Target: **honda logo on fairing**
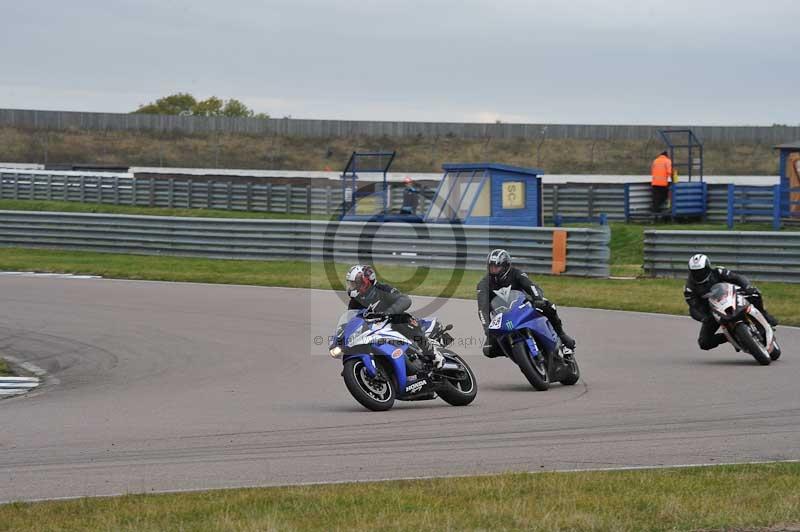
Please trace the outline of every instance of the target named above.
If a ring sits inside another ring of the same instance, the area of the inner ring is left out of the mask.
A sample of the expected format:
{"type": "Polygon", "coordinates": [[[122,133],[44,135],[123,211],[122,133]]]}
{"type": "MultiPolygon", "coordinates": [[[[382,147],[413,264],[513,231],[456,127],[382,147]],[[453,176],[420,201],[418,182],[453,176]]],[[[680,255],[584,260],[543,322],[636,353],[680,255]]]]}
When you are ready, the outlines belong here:
{"type": "Polygon", "coordinates": [[[417,391],[423,387],[427,384],[427,380],[422,380],[405,387],[407,388],[405,388],[406,393],[412,393],[417,391]]]}

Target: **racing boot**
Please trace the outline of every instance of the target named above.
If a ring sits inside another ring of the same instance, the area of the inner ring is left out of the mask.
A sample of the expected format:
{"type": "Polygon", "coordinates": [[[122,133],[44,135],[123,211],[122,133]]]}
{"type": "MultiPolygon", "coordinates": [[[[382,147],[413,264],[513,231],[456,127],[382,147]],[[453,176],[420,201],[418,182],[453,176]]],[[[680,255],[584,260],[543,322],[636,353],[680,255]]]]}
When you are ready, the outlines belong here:
{"type": "Polygon", "coordinates": [[[423,338],[418,344],[422,352],[423,358],[431,364],[433,368],[438,369],[442,367],[445,361],[444,356],[439,351],[438,347],[431,343],[427,338],[423,338]]]}
{"type": "Polygon", "coordinates": [[[556,331],[561,341],[564,348],[564,353],[569,355],[574,354],[574,350],[576,346],[576,343],[574,339],[565,333],[563,329],[559,329],[561,330],[556,331]]]}
{"type": "Polygon", "coordinates": [[[483,345],[482,350],[483,355],[489,358],[494,358],[499,357],[504,355],[502,353],[498,353],[499,350],[495,343],[491,337],[487,335],[485,341],[483,345]]]}

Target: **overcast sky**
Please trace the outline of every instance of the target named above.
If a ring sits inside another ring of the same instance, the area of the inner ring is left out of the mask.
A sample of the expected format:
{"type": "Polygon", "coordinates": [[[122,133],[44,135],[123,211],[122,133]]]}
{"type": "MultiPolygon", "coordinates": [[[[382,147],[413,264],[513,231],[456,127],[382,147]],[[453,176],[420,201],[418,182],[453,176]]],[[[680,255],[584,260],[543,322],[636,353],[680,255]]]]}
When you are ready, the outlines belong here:
{"type": "Polygon", "coordinates": [[[180,91],[200,97],[238,98],[256,111],[278,117],[377,120],[647,124],[738,125],[800,124],[800,0],[446,0],[425,2],[410,0],[237,0],[223,1],[113,0],[1,0],[0,5],[0,108],[14,108],[125,112],[165,95],[180,91]]]}

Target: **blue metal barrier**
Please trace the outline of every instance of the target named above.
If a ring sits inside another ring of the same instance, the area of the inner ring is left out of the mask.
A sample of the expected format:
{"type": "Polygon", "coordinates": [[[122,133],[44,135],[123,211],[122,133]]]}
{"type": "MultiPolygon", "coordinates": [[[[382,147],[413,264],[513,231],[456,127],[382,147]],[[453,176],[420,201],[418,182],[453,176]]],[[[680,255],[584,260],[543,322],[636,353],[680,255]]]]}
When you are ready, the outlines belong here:
{"type": "Polygon", "coordinates": [[[671,188],[672,193],[671,208],[671,214],[673,218],[683,217],[698,216],[705,217],[707,209],[708,199],[708,187],[705,182],[683,182],[673,184],[671,188]]]}
{"type": "Polygon", "coordinates": [[[733,228],[737,216],[771,216],[773,228],[778,231],[781,227],[781,216],[782,212],[781,191],[780,185],[768,186],[745,186],[729,184],[727,200],[727,228],[733,228]]]}

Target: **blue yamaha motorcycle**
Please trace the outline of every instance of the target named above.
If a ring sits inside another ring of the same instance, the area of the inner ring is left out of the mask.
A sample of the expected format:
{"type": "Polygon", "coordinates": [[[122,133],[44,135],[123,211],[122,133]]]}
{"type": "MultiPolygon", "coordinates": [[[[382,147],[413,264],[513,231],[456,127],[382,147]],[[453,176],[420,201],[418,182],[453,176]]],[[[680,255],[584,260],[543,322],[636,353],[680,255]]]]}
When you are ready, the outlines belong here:
{"type": "Polygon", "coordinates": [[[574,385],[580,379],[580,370],[572,350],[565,349],[549,321],[523,292],[512,290],[508,287],[495,291],[495,296],[492,300],[492,318],[487,332],[495,337],[496,343],[507,357],[515,361],[531,385],[538,391],[548,390],[551,382],[560,382],[565,385],[574,385]]]}
{"type": "Polygon", "coordinates": [[[365,320],[362,310],[348,310],[340,317],[335,334],[331,338],[329,349],[332,358],[341,358],[343,362],[342,376],[347,389],[360,404],[372,411],[385,411],[393,407],[395,400],[415,401],[420,400],[431,400],[439,397],[453,406],[466,406],[475,399],[477,392],[477,382],[471,369],[459,355],[445,347],[454,340],[447,332],[452,326],[443,327],[434,319],[420,321],[421,327],[431,342],[436,344],[445,360],[441,368],[433,368],[422,356],[421,350],[412,341],[393,329],[389,319],[365,320]]]}

